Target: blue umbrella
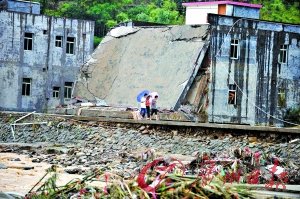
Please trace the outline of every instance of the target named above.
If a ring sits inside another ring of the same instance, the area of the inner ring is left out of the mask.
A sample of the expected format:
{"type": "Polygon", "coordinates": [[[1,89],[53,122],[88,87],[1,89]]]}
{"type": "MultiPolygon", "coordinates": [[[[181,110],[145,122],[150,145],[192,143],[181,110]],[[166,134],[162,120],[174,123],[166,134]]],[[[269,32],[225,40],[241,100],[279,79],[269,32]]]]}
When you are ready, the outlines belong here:
{"type": "Polygon", "coordinates": [[[141,102],[142,96],[143,98],[146,93],[147,95],[151,92],[147,90],[144,90],[140,92],[137,96],[137,102],[141,102]]]}

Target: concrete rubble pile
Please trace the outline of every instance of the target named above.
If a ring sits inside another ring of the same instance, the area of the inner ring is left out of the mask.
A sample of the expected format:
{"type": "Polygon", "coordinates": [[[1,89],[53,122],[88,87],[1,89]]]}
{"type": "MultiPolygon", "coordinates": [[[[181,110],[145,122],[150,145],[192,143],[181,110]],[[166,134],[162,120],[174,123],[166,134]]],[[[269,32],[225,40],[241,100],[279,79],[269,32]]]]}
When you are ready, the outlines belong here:
{"type": "Polygon", "coordinates": [[[240,182],[249,182],[249,176],[252,172],[253,177],[258,176],[254,172],[260,170],[261,173],[260,178],[253,181],[259,183],[266,183],[272,176],[272,166],[276,165],[277,171],[288,175],[288,180],[282,179],[285,183],[292,184],[300,184],[300,144],[299,139],[289,140],[280,139],[280,137],[275,135],[260,137],[253,137],[246,135],[241,135],[237,136],[229,134],[221,134],[199,130],[185,134],[179,130],[170,129],[162,127],[145,126],[141,125],[133,127],[125,124],[101,124],[93,122],[84,123],[65,119],[49,120],[47,125],[21,127],[15,131],[15,141],[12,136],[11,129],[5,118],[0,121],[0,141],[8,143],[17,142],[16,144],[2,144],[0,148],[1,152],[13,152],[27,155],[32,158],[32,162],[46,162],[64,167],[66,172],[71,173],[84,173],[90,169],[99,168],[106,170],[111,170],[126,179],[129,179],[138,174],[145,162],[150,160],[148,158],[144,158],[143,154],[153,150],[156,157],[180,157],[186,166],[186,174],[200,175],[204,168],[221,172],[226,175],[226,173],[233,173],[239,176],[240,182]],[[19,145],[18,142],[27,143],[19,145]]]}
{"type": "MultiPolygon", "coordinates": [[[[269,134],[257,136],[212,132],[200,129],[194,130],[188,130],[178,129],[162,126],[102,123],[92,122],[82,122],[56,117],[47,118],[47,116],[31,116],[22,122],[43,121],[47,123],[20,126],[16,127],[13,138],[10,123],[16,119],[12,116],[1,117],[0,124],[0,153],[11,152],[26,155],[31,158],[32,163],[37,165],[43,162],[55,165],[65,172],[71,174],[88,175],[96,170],[113,173],[124,180],[133,180],[143,171],[144,167],[156,161],[155,167],[167,169],[173,164],[174,160],[180,161],[182,175],[194,178],[200,178],[207,183],[215,178],[223,183],[258,184],[264,184],[271,187],[282,186],[286,184],[300,184],[300,142],[299,137],[283,137],[278,134],[269,134]]],[[[0,169],[9,169],[6,165],[0,162],[0,169]]],[[[171,168],[169,174],[177,173],[176,169],[171,168]]],[[[33,169],[27,165],[23,165],[28,169],[33,169]]],[[[10,161],[19,161],[15,159],[10,161]]]]}

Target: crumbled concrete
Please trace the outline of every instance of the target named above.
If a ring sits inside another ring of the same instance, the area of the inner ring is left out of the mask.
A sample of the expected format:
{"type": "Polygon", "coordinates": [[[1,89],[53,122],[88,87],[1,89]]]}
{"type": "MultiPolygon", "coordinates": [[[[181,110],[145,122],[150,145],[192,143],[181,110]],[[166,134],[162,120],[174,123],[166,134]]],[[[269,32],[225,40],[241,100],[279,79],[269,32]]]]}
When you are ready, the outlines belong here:
{"type": "MultiPolygon", "coordinates": [[[[156,156],[166,156],[179,154],[193,159],[192,154],[205,151],[215,156],[220,156],[225,155],[232,156],[234,150],[238,148],[243,149],[247,147],[254,152],[258,151],[278,158],[288,166],[289,178],[289,183],[295,184],[300,183],[299,168],[300,162],[300,143],[296,140],[289,143],[289,137],[282,137],[278,134],[261,136],[249,136],[246,134],[240,134],[228,133],[228,130],[217,131],[215,130],[179,128],[175,129],[169,128],[165,126],[160,126],[100,123],[94,122],[81,122],[52,117],[48,119],[48,125],[39,126],[19,127],[15,132],[16,142],[24,142],[28,144],[0,144],[0,151],[10,151],[25,154],[32,158],[34,162],[45,162],[53,164],[57,164],[66,167],[72,166],[76,168],[70,172],[80,171],[77,168],[87,167],[88,168],[100,167],[108,170],[112,169],[120,175],[124,177],[129,177],[136,173],[142,164],[140,163],[143,152],[151,149],[155,151],[156,156]]],[[[4,118],[0,123],[0,141],[8,143],[13,141],[9,125],[5,122],[9,118],[4,118]]]]}

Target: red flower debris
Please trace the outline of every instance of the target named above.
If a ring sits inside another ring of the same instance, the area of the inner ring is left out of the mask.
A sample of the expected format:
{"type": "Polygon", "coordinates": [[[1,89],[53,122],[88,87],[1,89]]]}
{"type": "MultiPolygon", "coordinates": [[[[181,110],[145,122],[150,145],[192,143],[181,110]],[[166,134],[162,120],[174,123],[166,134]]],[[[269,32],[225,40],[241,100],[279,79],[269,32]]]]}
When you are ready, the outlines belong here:
{"type": "Polygon", "coordinates": [[[138,175],[137,182],[139,186],[140,187],[147,192],[152,194],[155,195],[156,189],[165,178],[165,177],[168,173],[173,172],[176,167],[178,167],[181,171],[183,175],[185,170],[184,164],[181,161],[174,158],[171,158],[171,163],[166,162],[164,158],[159,158],[145,165],[141,170],[140,174],[138,175]],[[146,180],[147,178],[147,173],[153,171],[157,173],[158,174],[155,179],[151,184],[147,184],[146,180]]]}
{"type": "Polygon", "coordinates": [[[275,173],[278,169],[277,170],[278,166],[278,160],[275,160],[274,165],[272,167],[270,173],[271,171],[272,176],[269,180],[265,185],[266,188],[273,188],[274,185],[276,185],[276,189],[278,189],[280,185],[281,185],[283,189],[286,189],[286,185],[285,185],[288,181],[288,173],[286,172],[281,172],[280,174],[276,175],[275,173]],[[277,178],[277,180],[275,180],[275,175],[277,178]]]}
{"type": "Polygon", "coordinates": [[[236,171],[238,172],[227,172],[225,175],[224,179],[224,183],[231,183],[235,182],[239,183],[240,181],[241,174],[241,170],[236,171]]]}

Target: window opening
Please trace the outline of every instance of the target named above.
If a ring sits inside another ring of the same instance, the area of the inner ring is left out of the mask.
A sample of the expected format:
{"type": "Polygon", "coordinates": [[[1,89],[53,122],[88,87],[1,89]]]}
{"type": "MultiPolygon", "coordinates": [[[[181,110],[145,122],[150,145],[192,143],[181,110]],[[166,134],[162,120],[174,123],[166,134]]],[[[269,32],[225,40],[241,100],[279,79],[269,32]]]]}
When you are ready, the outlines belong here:
{"type": "Polygon", "coordinates": [[[72,94],[73,82],[65,82],[64,93],[64,98],[69,99],[70,99],[72,94]]]}
{"type": "Polygon", "coordinates": [[[283,107],[282,108],[286,107],[286,96],[285,89],[281,88],[279,88],[278,91],[278,103],[277,103],[279,107],[283,107]]]}
{"type": "Polygon", "coordinates": [[[47,34],[48,32],[48,30],[43,30],[43,34],[47,34]]]}
{"type": "Polygon", "coordinates": [[[236,105],[236,85],[234,84],[229,84],[228,100],[228,104],[231,104],[236,105]]]}
{"type": "Polygon", "coordinates": [[[73,37],[67,37],[66,49],[66,53],[69,54],[74,54],[74,52],[75,38],[73,37]]]}
{"type": "Polygon", "coordinates": [[[23,78],[22,85],[22,95],[25,96],[30,96],[31,90],[31,78],[23,78]]]}
{"type": "Polygon", "coordinates": [[[279,63],[284,64],[288,63],[287,62],[287,57],[288,45],[280,45],[279,61],[279,63]]]}
{"type": "Polygon", "coordinates": [[[25,33],[24,40],[24,50],[32,50],[33,48],[33,33],[25,33]]]}
{"type": "Polygon", "coordinates": [[[62,47],[62,38],[64,37],[60,36],[56,36],[55,45],[57,47],[62,47]]]}
{"type": "Polygon", "coordinates": [[[238,59],[239,55],[239,40],[237,39],[233,39],[231,40],[230,53],[230,58],[233,59],[238,59]]]}
{"type": "Polygon", "coordinates": [[[59,98],[60,87],[53,87],[53,98],[59,98]]]}

